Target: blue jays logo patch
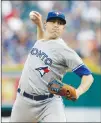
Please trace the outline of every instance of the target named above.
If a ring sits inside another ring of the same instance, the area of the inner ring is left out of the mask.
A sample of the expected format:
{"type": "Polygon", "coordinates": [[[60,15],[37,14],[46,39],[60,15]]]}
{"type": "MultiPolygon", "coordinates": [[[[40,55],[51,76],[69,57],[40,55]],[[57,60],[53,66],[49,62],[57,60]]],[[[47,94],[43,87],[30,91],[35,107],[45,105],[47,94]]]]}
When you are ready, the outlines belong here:
{"type": "Polygon", "coordinates": [[[55,12],[57,16],[62,13],[60,12],[55,12]]]}
{"type": "Polygon", "coordinates": [[[44,67],[41,67],[34,69],[38,71],[39,71],[39,72],[42,78],[43,76],[44,75],[50,71],[50,68],[49,70],[48,66],[44,67]]]}

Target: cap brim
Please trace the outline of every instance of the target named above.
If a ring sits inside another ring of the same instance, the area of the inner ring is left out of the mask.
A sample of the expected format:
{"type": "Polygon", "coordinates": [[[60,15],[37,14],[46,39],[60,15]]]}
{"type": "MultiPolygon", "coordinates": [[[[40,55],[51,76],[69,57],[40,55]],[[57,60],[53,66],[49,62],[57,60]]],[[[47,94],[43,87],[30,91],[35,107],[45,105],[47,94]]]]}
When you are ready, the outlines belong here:
{"type": "Polygon", "coordinates": [[[58,19],[63,21],[64,23],[65,24],[66,24],[66,20],[63,19],[59,17],[52,17],[46,20],[47,22],[54,19],[58,19]]]}

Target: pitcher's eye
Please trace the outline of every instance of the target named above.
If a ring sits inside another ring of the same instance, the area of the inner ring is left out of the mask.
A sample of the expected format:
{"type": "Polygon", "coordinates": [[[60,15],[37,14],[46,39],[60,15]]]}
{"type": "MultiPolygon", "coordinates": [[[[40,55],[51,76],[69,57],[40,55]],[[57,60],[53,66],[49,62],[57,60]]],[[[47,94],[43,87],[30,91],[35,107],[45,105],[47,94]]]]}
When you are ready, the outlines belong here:
{"type": "Polygon", "coordinates": [[[58,22],[59,25],[63,25],[63,22],[61,21],[58,22]]]}

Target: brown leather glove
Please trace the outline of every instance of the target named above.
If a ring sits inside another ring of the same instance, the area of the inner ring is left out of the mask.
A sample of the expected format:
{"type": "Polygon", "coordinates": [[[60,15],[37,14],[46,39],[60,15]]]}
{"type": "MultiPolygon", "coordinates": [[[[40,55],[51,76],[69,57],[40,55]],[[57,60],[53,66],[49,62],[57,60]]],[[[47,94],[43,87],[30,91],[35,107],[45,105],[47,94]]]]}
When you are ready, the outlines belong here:
{"type": "Polygon", "coordinates": [[[77,99],[76,93],[76,89],[73,87],[67,84],[65,84],[58,80],[54,80],[48,83],[48,89],[50,93],[62,96],[66,98],[67,99],[74,101],[77,99]]]}

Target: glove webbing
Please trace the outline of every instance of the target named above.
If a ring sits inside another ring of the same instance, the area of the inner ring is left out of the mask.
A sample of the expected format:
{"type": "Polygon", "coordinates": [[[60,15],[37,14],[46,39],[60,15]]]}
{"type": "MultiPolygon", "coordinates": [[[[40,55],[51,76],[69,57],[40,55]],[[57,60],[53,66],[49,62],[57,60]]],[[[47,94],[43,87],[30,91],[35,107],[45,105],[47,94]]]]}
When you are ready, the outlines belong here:
{"type": "Polygon", "coordinates": [[[56,91],[54,92],[59,93],[61,88],[62,88],[63,84],[58,82],[57,80],[54,80],[50,82],[49,81],[48,88],[51,88],[51,91],[56,91]],[[58,87],[60,88],[51,87],[52,83],[53,85],[54,83],[60,86],[58,87]]]}

